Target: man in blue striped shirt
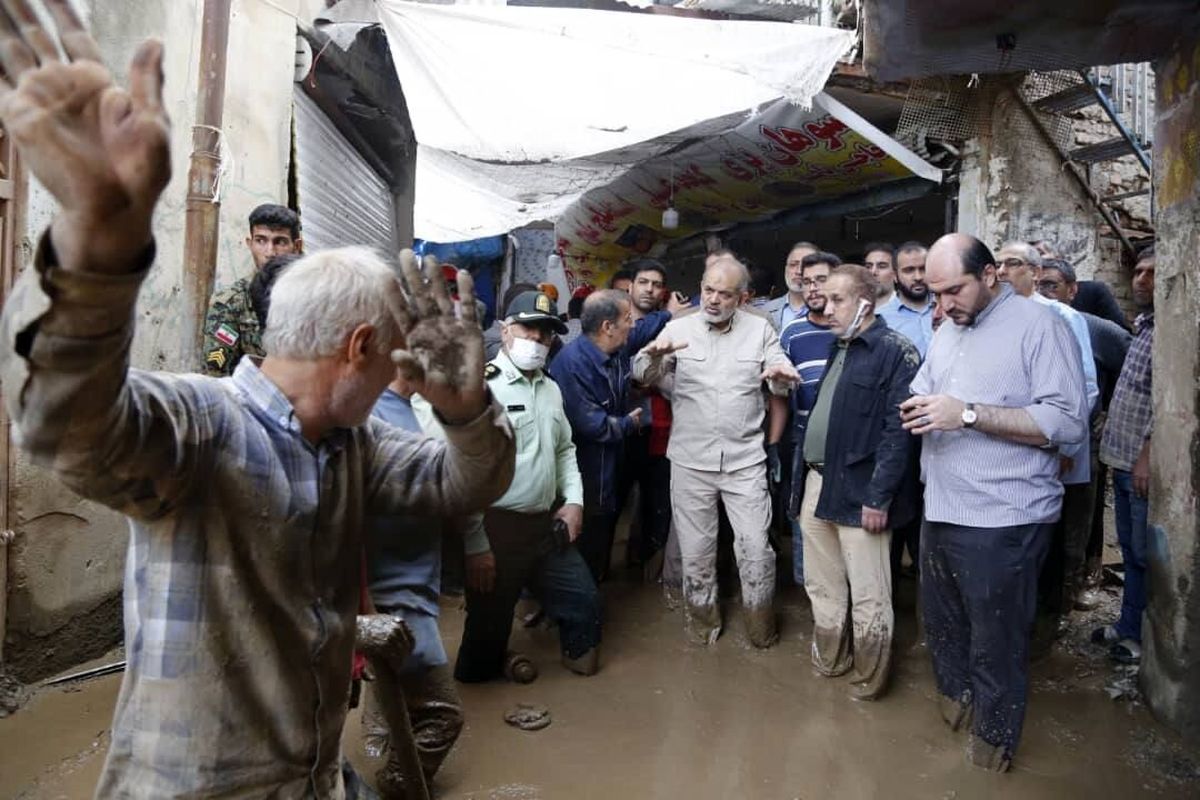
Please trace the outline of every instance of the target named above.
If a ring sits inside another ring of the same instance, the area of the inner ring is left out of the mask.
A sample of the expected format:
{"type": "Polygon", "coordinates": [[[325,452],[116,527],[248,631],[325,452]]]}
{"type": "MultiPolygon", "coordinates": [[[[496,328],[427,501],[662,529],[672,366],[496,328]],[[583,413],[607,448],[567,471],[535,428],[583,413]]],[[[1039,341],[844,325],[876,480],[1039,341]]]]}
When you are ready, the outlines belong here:
{"type": "MultiPolygon", "coordinates": [[[[781,346],[800,375],[800,382],[791,394],[792,428],[790,440],[796,452],[804,441],[808,416],[816,400],[817,389],[825,369],[831,346],[835,339],[826,310],[825,284],[833,268],[840,265],[841,259],[832,253],[817,252],[802,257],[798,281],[803,290],[807,314],[792,321],[781,331],[781,346]]],[[[804,586],[803,555],[803,541],[798,519],[806,473],[802,457],[793,452],[782,455],[792,461],[790,499],[787,507],[793,536],[793,578],[798,585],[804,586]]]]}
{"type": "Polygon", "coordinates": [[[1007,771],[1019,740],[1026,707],[1029,641],[1036,605],[1037,580],[1062,503],[1063,488],[1059,478],[1058,448],[1083,441],[1087,432],[1087,403],[1079,348],[1069,328],[1049,308],[1022,297],[998,281],[996,259],[981,241],[963,233],[941,237],[928,252],[928,282],[951,324],[940,326],[912,386],[914,396],[900,405],[905,428],[923,437],[921,464],[926,483],[925,522],[922,531],[921,587],[927,635],[944,720],[956,731],[973,713],[974,723],[967,751],[970,762],[993,771],[1007,771]]]}

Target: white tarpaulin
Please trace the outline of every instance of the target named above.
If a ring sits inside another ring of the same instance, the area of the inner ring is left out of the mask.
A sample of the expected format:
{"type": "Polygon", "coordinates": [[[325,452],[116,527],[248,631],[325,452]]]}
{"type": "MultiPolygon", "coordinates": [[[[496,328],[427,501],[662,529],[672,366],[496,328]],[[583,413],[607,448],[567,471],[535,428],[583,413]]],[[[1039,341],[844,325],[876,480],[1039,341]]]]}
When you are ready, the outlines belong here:
{"type": "Polygon", "coordinates": [[[782,23],[722,21],[578,9],[425,5],[397,0],[378,0],[378,6],[418,142],[414,230],[419,238],[447,243],[500,234],[540,220],[553,221],[586,191],[611,182],[635,164],[694,138],[719,134],[781,96],[807,107],[826,81],[838,58],[854,44],[851,32],[782,23]]]}
{"type": "Polygon", "coordinates": [[[378,0],[378,8],[419,143],[476,159],[511,163],[569,159],[600,153],[644,141],[696,123],[782,97],[805,106],[823,86],[836,62],[854,41],[851,32],[803,25],[749,21],[721,21],[608,11],[530,7],[440,6],[396,0],[378,0]]]}

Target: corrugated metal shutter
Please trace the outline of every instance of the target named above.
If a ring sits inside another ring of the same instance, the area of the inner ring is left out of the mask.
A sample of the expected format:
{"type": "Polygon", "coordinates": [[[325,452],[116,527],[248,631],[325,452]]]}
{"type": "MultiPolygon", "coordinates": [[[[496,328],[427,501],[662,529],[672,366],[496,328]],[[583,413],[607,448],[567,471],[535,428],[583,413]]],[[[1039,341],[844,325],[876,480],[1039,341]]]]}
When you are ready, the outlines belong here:
{"type": "Polygon", "coordinates": [[[298,87],[293,91],[296,126],[296,158],[299,212],[301,216],[306,251],[350,245],[370,245],[387,252],[395,252],[393,197],[387,185],[335,126],[313,100],[298,87]]]}

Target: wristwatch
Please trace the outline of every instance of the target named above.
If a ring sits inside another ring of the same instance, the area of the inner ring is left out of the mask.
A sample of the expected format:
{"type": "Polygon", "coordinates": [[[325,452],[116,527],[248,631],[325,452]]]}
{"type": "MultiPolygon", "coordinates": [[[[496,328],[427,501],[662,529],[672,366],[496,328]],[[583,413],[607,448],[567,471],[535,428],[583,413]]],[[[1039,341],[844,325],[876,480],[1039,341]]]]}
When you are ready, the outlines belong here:
{"type": "Polygon", "coordinates": [[[977,414],[974,409],[974,403],[966,403],[965,409],[961,412],[961,420],[964,428],[973,428],[973,427],[977,421],[977,414]]]}

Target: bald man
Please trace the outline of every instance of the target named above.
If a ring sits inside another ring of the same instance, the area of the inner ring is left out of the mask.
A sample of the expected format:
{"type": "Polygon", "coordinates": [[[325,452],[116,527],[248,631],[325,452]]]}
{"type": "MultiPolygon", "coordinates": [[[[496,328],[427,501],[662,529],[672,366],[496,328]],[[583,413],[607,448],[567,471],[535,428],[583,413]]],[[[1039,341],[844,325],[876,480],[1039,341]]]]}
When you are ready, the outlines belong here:
{"type": "Polygon", "coordinates": [[[921,535],[921,592],[928,642],[944,720],[955,731],[973,717],[967,760],[985,769],[1007,771],[1020,738],[1026,704],[1030,634],[1035,612],[1038,575],[1061,511],[1063,487],[1059,479],[1059,447],[1082,442],[1087,432],[1087,404],[1080,351],[1069,329],[1049,308],[1020,296],[998,277],[997,260],[982,242],[963,233],[941,237],[927,253],[927,281],[948,321],[936,333],[912,386],[914,396],[900,405],[905,428],[922,438],[921,467],[926,480],[925,517],[921,535]]]}
{"type": "MultiPolygon", "coordinates": [[[[756,647],[768,647],[777,640],[774,611],[775,557],[767,536],[771,516],[763,426],[766,404],[761,388],[764,380],[774,396],[786,396],[798,378],[769,320],[741,309],[748,296],[749,277],[744,264],[728,256],[714,259],[700,281],[700,312],[669,322],[660,336],[635,356],[632,375],[643,384],[660,385],[674,380],[671,396],[673,426],[667,454],[671,464],[672,512],[682,556],[686,632],[694,642],[712,644],[723,629],[717,603],[716,550],[718,527],[718,500],[723,502],[734,533],[749,639],[756,647]]],[[[771,430],[777,441],[780,430],[771,430]]]]}

